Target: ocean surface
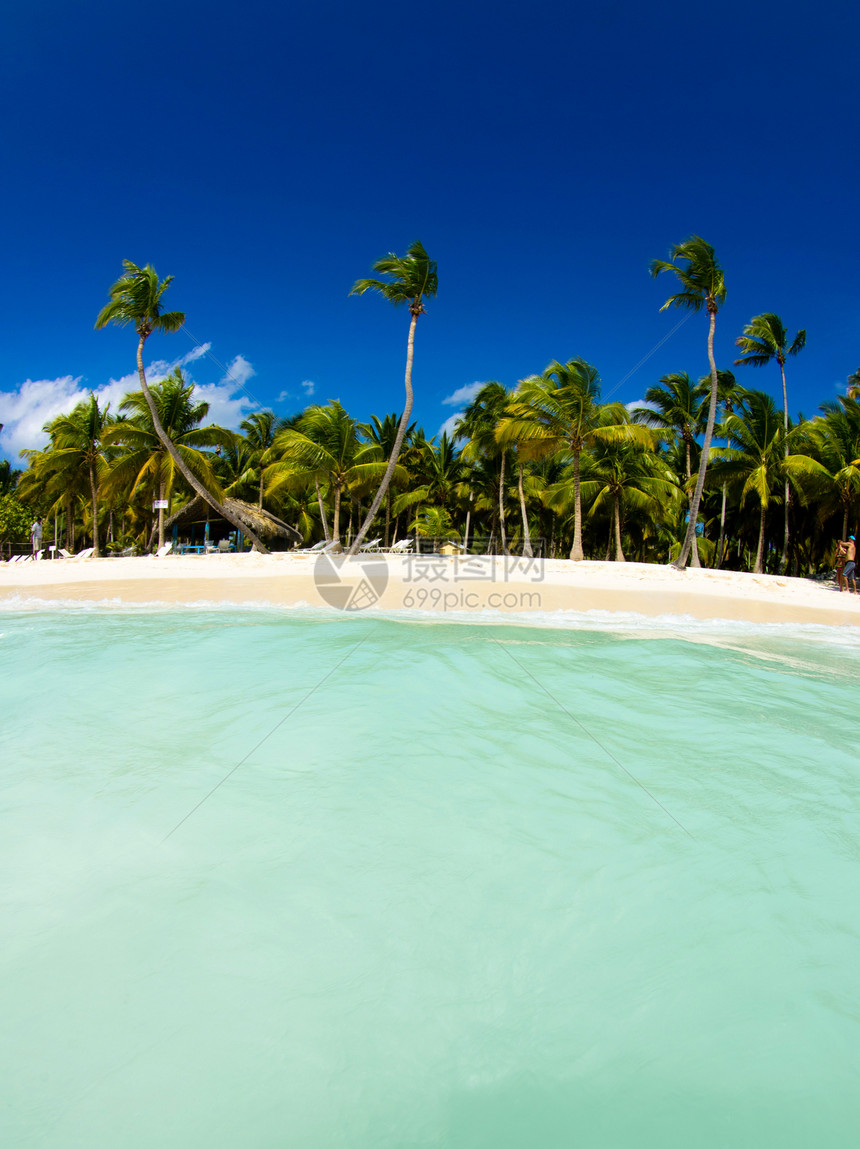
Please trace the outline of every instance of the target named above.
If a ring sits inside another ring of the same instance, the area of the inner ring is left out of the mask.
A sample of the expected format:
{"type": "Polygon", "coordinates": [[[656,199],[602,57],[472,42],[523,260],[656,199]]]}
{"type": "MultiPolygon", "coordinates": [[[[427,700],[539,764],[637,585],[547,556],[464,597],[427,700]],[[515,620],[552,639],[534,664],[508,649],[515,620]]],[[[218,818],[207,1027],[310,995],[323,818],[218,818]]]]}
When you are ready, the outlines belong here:
{"type": "Polygon", "coordinates": [[[585,617],[500,625],[282,611],[65,609],[0,613],[0,788],[0,1142],[11,1149],[426,1149],[691,1149],[856,1145],[860,1123],[860,754],[857,723],[860,646],[856,632],[585,617]]]}

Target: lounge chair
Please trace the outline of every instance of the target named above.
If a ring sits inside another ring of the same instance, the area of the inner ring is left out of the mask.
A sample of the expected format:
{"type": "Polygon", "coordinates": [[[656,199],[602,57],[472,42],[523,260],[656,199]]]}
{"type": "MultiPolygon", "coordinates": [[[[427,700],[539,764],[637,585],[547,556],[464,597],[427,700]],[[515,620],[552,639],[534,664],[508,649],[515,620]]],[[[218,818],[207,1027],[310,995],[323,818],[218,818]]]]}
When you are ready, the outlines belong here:
{"type": "Polygon", "coordinates": [[[94,548],[90,547],[85,549],[74,555],[72,561],[79,561],[91,558],[93,554],[94,548]]]}
{"type": "Polygon", "coordinates": [[[396,554],[404,554],[410,551],[413,545],[413,541],[411,538],[407,538],[393,544],[389,549],[389,553],[396,554]]]}
{"type": "Polygon", "coordinates": [[[378,550],[381,537],[362,544],[359,548],[359,553],[374,552],[378,550]]]}
{"type": "Polygon", "coordinates": [[[159,547],[155,553],[155,557],[159,558],[167,556],[172,550],[173,545],[172,542],[168,542],[159,547]]]}
{"type": "Polygon", "coordinates": [[[74,557],[69,551],[63,548],[59,548],[57,552],[62,559],[70,559],[74,557]]]}
{"type": "Polygon", "coordinates": [[[308,548],[300,548],[290,553],[305,555],[310,554],[318,554],[325,550],[330,545],[330,541],[323,539],[312,546],[308,548]]]}

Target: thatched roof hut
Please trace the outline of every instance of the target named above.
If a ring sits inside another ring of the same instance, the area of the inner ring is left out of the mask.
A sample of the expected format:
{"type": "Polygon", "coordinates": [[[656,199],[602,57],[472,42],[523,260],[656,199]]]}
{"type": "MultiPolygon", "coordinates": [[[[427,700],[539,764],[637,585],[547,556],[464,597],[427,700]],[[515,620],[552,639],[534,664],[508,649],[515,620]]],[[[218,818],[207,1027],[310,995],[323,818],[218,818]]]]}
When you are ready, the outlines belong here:
{"type": "MultiPolygon", "coordinates": [[[[247,524],[250,530],[266,541],[285,540],[290,543],[303,541],[301,535],[287,523],[270,513],[242,500],[226,498],[223,505],[241,522],[247,524]]],[[[164,526],[166,532],[176,528],[180,531],[195,530],[209,524],[209,533],[212,538],[226,537],[234,528],[227,520],[217,514],[211,506],[200,496],[196,496],[170,517],[164,526]]]]}

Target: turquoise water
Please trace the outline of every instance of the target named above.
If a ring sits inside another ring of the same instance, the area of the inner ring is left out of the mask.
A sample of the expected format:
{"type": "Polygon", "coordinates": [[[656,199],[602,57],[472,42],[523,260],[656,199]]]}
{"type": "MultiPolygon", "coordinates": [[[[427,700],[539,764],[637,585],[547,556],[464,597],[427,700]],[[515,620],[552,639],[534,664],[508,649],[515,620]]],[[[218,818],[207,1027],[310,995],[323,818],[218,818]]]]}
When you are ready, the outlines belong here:
{"type": "Polygon", "coordinates": [[[79,1149],[329,1149],[566,1147],[622,1149],[848,1145],[857,1141],[860,1014],[857,1003],[860,791],[856,715],[860,645],[856,640],[744,629],[556,628],[443,624],[266,612],[91,612],[0,614],[2,833],[0,837],[0,1138],[4,1145],[79,1149]]]}

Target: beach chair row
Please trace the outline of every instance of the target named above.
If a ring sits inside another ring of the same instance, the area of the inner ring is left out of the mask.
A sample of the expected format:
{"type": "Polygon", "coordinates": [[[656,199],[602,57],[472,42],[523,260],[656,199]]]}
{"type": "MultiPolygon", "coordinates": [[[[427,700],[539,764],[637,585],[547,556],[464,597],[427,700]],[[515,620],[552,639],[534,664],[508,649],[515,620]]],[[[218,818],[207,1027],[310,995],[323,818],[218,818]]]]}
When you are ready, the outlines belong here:
{"type": "MultiPolygon", "coordinates": [[[[43,549],[31,554],[13,556],[6,561],[6,565],[19,564],[48,560],[48,549],[43,549]]],[[[74,555],[70,552],[62,548],[56,548],[53,557],[71,561],[80,561],[91,557],[93,553],[93,548],[89,547],[74,555]]]]}
{"type": "MultiPolygon", "coordinates": [[[[402,554],[408,553],[413,545],[413,539],[404,539],[387,548],[380,546],[382,539],[378,538],[364,543],[359,549],[359,553],[402,554]]],[[[293,554],[320,556],[318,555],[339,553],[344,549],[341,543],[323,540],[311,547],[289,552],[293,554]]]]}

